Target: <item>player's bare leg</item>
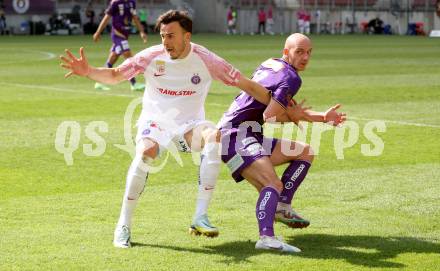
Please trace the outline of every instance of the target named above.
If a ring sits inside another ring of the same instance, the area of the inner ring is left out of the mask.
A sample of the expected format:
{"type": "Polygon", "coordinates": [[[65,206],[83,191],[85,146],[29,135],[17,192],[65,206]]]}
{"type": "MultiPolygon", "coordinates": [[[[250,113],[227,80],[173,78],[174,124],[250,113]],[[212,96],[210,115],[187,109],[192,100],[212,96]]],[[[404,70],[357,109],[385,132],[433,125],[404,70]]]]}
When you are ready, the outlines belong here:
{"type": "Polygon", "coordinates": [[[213,124],[209,125],[201,125],[195,128],[186,134],[185,135],[185,140],[191,145],[191,150],[201,152],[201,160],[199,172],[199,185],[197,197],[196,210],[193,219],[193,221],[189,229],[190,234],[197,235],[203,235],[209,237],[217,237],[219,234],[219,229],[211,224],[208,218],[207,212],[219,174],[221,162],[220,155],[220,136],[218,131],[213,124]]]}

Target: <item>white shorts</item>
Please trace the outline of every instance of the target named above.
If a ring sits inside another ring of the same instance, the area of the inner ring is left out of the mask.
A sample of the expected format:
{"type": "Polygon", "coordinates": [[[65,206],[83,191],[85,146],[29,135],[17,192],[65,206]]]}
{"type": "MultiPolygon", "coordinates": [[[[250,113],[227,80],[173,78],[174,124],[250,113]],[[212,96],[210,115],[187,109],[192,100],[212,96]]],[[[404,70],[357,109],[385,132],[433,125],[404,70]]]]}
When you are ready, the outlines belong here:
{"type": "Polygon", "coordinates": [[[141,140],[145,138],[151,139],[159,144],[159,154],[160,154],[167,150],[177,148],[178,151],[185,152],[191,152],[190,146],[183,136],[189,131],[200,125],[210,125],[216,128],[212,122],[205,120],[191,120],[184,123],[177,128],[173,129],[169,128],[165,128],[167,125],[154,120],[144,119],[138,119],[138,129],[136,137],[136,144],[141,140]],[[170,145],[174,144],[174,146],[170,145]]]}

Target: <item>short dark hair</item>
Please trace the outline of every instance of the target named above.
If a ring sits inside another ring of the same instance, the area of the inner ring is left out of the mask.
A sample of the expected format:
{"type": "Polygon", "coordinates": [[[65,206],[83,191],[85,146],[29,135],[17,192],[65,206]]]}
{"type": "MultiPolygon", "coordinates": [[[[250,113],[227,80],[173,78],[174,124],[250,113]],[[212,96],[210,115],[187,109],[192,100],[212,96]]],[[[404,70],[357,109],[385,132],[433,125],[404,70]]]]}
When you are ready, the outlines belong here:
{"type": "Polygon", "coordinates": [[[168,10],[168,11],[161,15],[159,17],[156,22],[156,23],[155,27],[156,31],[160,31],[160,28],[162,24],[168,24],[174,22],[178,22],[181,27],[187,32],[193,33],[192,32],[192,19],[191,19],[186,11],[170,10],[168,10]]]}

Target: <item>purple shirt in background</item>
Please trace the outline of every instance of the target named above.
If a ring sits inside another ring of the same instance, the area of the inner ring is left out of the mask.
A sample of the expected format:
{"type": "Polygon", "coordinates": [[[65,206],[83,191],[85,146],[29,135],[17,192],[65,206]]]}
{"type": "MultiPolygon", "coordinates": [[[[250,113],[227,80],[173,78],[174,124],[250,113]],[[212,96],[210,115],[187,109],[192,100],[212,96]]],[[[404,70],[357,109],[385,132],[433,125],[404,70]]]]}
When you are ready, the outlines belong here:
{"type": "MultiPolygon", "coordinates": [[[[273,58],[275,59],[269,59],[264,62],[257,68],[252,77],[253,80],[259,83],[270,91],[272,98],[282,105],[283,107],[287,107],[291,99],[298,91],[301,86],[301,79],[296,71],[293,67],[283,60],[273,58]]],[[[242,123],[246,121],[256,121],[262,125],[264,122],[263,117],[263,113],[267,106],[259,102],[247,94],[243,91],[241,91],[229,108],[224,114],[218,125],[220,129],[236,128],[242,123]]]]}
{"type": "Polygon", "coordinates": [[[114,0],[110,2],[110,3],[105,13],[112,17],[112,36],[117,36],[121,38],[128,39],[129,34],[131,29],[131,24],[133,15],[136,15],[136,4],[135,0],[114,0]]]}

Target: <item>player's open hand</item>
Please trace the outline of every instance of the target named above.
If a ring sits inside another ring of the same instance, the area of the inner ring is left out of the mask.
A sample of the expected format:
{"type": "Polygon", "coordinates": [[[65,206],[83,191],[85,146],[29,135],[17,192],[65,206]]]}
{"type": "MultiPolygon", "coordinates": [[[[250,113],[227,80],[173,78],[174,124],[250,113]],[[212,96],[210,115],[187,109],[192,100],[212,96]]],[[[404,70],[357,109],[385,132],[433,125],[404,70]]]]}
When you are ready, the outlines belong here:
{"type": "Polygon", "coordinates": [[[344,113],[337,112],[337,109],[339,109],[341,105],[340,104],[336,104],[325,112],[324,117],[325,122],[334,126],[338,126],[342,124],[346,119],[346,114],[344,113]]]}
{"type": "Polygon", "coordinates": [[[69,72],[65,74],[65,78],[67,78],[73,74],[80,76],[86,77],[89,73],[90,71],[90,67],[86,58],[84,54],[84,49],[82,46],[80,49],[80,58],[76,58],[67,48],[65,51],[67,57],[63,56],[64,55],[60,56],[61,61],[62,59],[61,67],[65,68],[65,69],[69,70],[69,72]]]}
{"type": "Polygon", "coordinates": [[[299,103],[297,103],[293,98],[289,103],[286,112],[289,117],[289,119],[293,122],[298,126],[300,126],[299,123],[300,120],[307,120],[307,116],[306,111],[311,109],[311,107],[309,106],[305,106],[305,100],[303,100],[299,103]]]}

